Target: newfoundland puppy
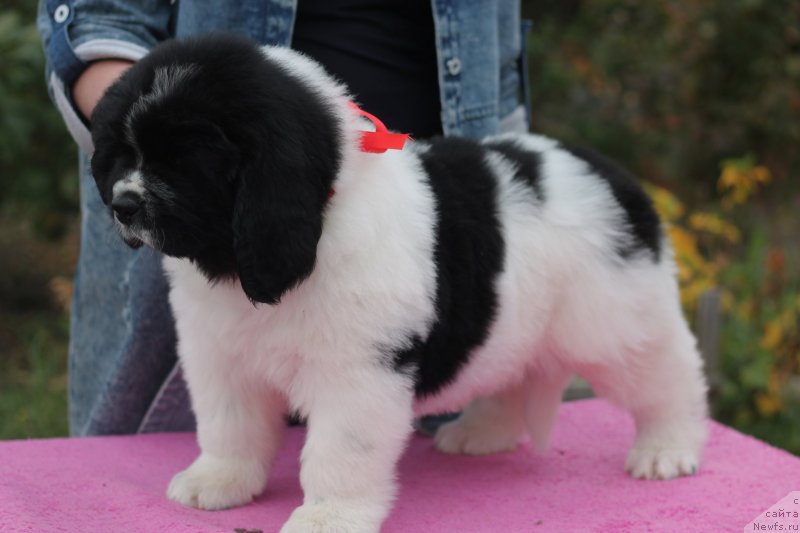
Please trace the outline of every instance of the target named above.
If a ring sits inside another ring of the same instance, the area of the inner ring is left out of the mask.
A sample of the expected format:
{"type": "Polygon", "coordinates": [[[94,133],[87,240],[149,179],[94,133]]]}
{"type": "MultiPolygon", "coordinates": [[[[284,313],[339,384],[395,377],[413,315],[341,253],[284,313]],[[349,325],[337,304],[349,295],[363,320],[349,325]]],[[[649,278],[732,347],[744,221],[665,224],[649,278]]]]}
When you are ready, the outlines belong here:
{"type": "Polygon", "coordinates": [[[264,490],[289,410],[300,412],[309,422],[300,475],[305,501],[288,519],[282,532],[378,532],[396,494],[395,470],[418,415],[463,409],[462,416],[438,429],[434,445],[444,453],[484,454],[513,449],[526,432],[537,449],[544,449],[565,387],[574,374],[585,377],[598,393],[631,412],[637,431],[625,467],[636,478],[665,479],[696,472],[706,434],[706,387],[696,343],[681,312],[672,250],[650,201],[632,176],[594,153],[538,135],[504,135],[478,141],[456,138],[404,142],[353,103],[346,87],[309,58],[286,48],[261,47],[233,35],[214,35],[163,43],[128,71],[105,95],[93,114],[94,178],[122,239],[133,248],[146,244],[163,253],[179,340],[178,347],[198,424],[199,458],[170,482],[167,497],[192,507],[218,509],[244,504],[264,490]]]}

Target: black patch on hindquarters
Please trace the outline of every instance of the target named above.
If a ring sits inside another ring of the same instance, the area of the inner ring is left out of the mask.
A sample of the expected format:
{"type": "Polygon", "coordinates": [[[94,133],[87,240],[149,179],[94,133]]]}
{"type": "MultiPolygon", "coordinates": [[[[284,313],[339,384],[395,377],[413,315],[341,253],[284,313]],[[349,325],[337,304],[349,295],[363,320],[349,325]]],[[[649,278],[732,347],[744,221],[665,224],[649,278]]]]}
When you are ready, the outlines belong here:
{"type": "Polygon", "coordinates": [[[503,268],[505,247],[497,203],[497,182],[485,161],[485,149],[476,142],[451,138],[438,138],[430,141],[430,148],[419,155],[436,201],[437,221],[434,257],[437,271],[436,318],[427,339],[411,338],[411,346],[393,355],[394,367],[399,370],[412,370],[415,378],[415,390],[418,396],[433,394],[453,380],[469,358],[470,353],[485,341],[494,319],[497,306],[496,280],[503,268]]]}
{"type": "Polygon", "coordinates": [[[626,259],[631,257],[641,250],[649,250],[652,254],[654,261],[658,261],[661,253],[661,223],[650,198],[643,189],[635,176],[611,160],[592,150],[582,147],[567,145],[562,143],[561,147],[575,157],[587,163],[592,171],[608,183],[616,200],[626,213],[627,223],[632,239],[619,245],[617,252],[622,258],[626,259]]]}
{"type": "Polygon", "coordinates": [[[523,149],[517,143],[510,139],[501,138],[488,140],[483,143],[488,149],[497,152],[516,166],[516,171],[513,178],[530,186],[539,201],[545,201],[545,196],[544,191],[542,187],[540,171],[541,165],[541,157],[539,153],[523,149]]]}

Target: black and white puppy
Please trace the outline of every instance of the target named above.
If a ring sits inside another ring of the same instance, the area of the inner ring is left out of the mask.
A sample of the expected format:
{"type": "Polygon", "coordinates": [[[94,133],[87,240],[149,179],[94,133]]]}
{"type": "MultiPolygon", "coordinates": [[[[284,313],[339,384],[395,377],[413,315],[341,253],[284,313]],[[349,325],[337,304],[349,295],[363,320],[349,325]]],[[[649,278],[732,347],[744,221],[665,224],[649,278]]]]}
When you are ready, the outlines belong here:
{"type": "Polygon", "coordinates": [[[119,233],[131,247],[146,243],[164,253],[179,340],[179,351],[197,419],[200,457],[171,481],[167,496],[186,505],[212,510],[244,504],[264,489],[289,408],[309,419],[301,473],[305,502],[293,512],[282,532],[378,531],[396,495],[395,467],[418,415],[464,409],[460,418],[439,429],[434,444],[445,453],[483,454],[514,448],[524,432],[543,450],[565,385],[575,373],[587,379],[598,393],[631,411],[637,432],[625,466],[634,477],[668,478],[696,472],[706,434],[706,390],[701,361],[680,308],[672,252],[649,200],[634,179],[604,159],[538,135],[500,136],[478,142],[452,138],[410,143],[403,149],[377,154],[360,150],[360,137],[369,125],[352,105],[346,88],[310,59],[288,49],[263,47],[229,35],[163,43],[126,73],[105,95],[93,115],[93,172],[104,202],[111,207],[119,233]]]}

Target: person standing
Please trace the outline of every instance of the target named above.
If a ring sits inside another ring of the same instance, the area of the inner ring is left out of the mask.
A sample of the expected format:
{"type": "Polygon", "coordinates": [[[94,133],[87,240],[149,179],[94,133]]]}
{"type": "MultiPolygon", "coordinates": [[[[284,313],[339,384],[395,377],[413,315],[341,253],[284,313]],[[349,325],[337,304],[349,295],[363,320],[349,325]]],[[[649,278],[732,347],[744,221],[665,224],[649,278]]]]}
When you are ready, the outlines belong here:
{"type": "Polygon", "coordinates": [[[170,0],[40,0],[37,22],[47,59],[46,77],[50,94],[80,150],[81,239],[72,309],[69,354],[69,431],[74,436],[191,430],[195,424],[175,351],[176,336],[167,297],[168,289],[158,253],[147,247],[132,251],[119,240],[90,173],[92,111],[106,89],[134,62],[163,40],[220,31],[236,32],[263,44],[294,47],[320,62],[327,70],[346,83],[363,109],[379,117],[391,129],[422,138],[438,135],[457,135],[478,138],[501,132],[527,132],[529,119],[524,46],[525,25],[520,20],[520,0],[259,0],[190,2],[170,0]]]}

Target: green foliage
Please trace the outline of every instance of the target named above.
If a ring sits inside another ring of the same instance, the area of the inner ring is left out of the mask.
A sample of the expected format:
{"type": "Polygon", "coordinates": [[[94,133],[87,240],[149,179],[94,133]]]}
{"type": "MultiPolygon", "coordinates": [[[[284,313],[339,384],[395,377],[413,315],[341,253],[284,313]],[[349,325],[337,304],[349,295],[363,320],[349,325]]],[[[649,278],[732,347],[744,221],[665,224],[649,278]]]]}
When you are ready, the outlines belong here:
{"type": "Polygon", "coordinates": [[[719,161],[750,152],[780,180],[800,170],[800,151],[788,148],[800,145],[800,6],[796,0],[664,0],[656,2],[645,0],[530,0],[523,3],[527,15],[535,21],[530,46],[535,129],[569,140],[593,146],[617,158],[648,180],[679,190],[681,198],[692,201],[712,199],[719,161]]]}
{"type": "Polygon", "coordinates": [[[48,98],[44,77],[44,59],[40,41],[32,18],[24,19],[17,10],[0,12],[0,136],[0,208],[18,213],[22,216],[31,217],[40,234],[49,237],[59,236],[66,226],[66,219],[77,210],[77,169],[75,144],[68,135],[61,119],[48,98]]]}
{"type": "Polygon", "coordinates": [[[775,445],[800,454],[800,276],[797,263],[787,262],[782,251],[770,244],[762,231],[756,231],[749,240],[742,260],[732,264],[723,273],[721,281],[736,298],[728,307],[721,337],[724,356],[720,370],[723,379],[715,397],[714,407],[716,417],[775,445]]]}
{"type": "Polygon", "coordinates": [[[689,213],[676,197],[663,189],[649,187],[656,207],[669,224],[668,234],[671,238],[677,261],[682,300],[688,315],[692,317],[696,301],[705,290],[716,289],[721,293],[724,318],[721,334],[721,355],[718,368],[711,368],[713,414],[717,419],[796,453],[800,453],[800,273],[795,260],[788,258],[783,248],[768,239],[762,222],[753,216],[752,204],[762,190],[772,179],[768,171],[748,157],[725,160],[717,186],[724,195],[711,211],[689,213]]]}
{"type": "Polygon", "coordinates": [[[715,287],[722,292],[724,308],[717,387],[711,399],[716,419],[800,454],[800,250],[796,246],[799,197],[792,178],[800,177],[800,8],[797,0],[659,0],[523,0],[523,14],[535,22],[529,43],[534,129],[564,140],[592,146],[616,158],[646,180],[662,186],[652,190],[657,205],[672,225],[669,232],[676,250],[683,301],[689,317],[702,292],[715,287]],[[755,192],[769,182],[764,194],[755,192]]]}
{"type": "Polygon", "coordinates": [[[18,330],[19,341],[24,347],[23,360],[0,358],[0,439],[60,436],[67,434],[68,428],[66,404],[66,359],[63,355],[68,335],[68,318],[54,313],[38,313],[25,317],[18,330]]]}
{"type": "Polygon", "coordinates": [[[0,11],[0,250],[0,324],[0,439],[65,435],[67,431],[66,378],[66,349],[68,334],[68,318],[63,309],[52,305],[48,282],[54,275],[69,276],[74,253],[64,252],[65,247],[75,248],[75,234],[63,244],[59,239],[77,214],[78,182],[76,148],[47,94],[44,74],[45,62],[41,44],[34,22],[36,2],[9,0],[0,11]],[[50,241],[46,247],[37,241],[43,237],[50,241]]]}
{"type": "MultiPolygon", "coordinates": [[[[796,246],[797,218],[787,200],[800,204],[791,178],[800,176],[800,3],[794,0],[523,0],[523,14],[535,22],[529,43],[534,129],[568,141],[589,145],[616,158],[644,178],[675,192],[655,198],[674,225],[671,234],[679,257],[683,300],[688,312],[702,291],[714,286],[723,290],[724,316],[718,386],[713,399],[716,418],[800,454],[800,257],[796,246]],[[767,175],[775,178],[765,196],[751,194],[767,175]]],[[[76,149],[46,93],[43,54],[33,20],[35,1],[8,0],[0,14],[0,211],[6,218],[30,220],[40,236],[57,237],[77,212],[77,176],[76,149]]],[[[37,273],[36,260],[10,271],[9,258],[20,256],[16,243],[0,262],[0,328],[0,438],[45,436],[66,434],[66,316],[48,303],[47,280],[70,275],[67,268],[37,273]],[[33,280],[25,283],[7,281],[28,272],[33,280]]]]}

